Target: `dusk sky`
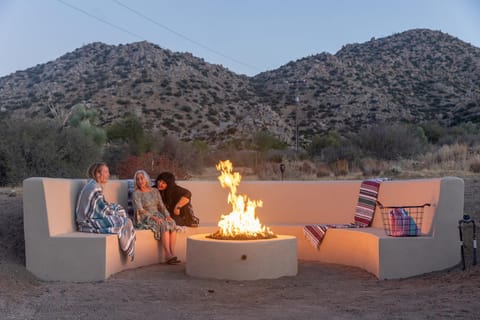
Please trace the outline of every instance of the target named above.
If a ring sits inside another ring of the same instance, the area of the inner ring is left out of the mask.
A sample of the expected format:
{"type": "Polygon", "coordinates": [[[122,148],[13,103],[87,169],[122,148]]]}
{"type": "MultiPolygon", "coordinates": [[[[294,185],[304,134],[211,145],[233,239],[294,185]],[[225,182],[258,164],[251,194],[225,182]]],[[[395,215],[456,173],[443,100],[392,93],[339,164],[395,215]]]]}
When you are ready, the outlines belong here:
{"type": "Polygon", "coordinates": [[[480,1],[474,0],[301,0],[40,0],[0,0],[0,78],[13,72],[51,61],[86,44],[100,42],[113,45],[147,41],[176,52],[189,52],[209,63],[222,65],[235,73],[252,76],[261,72],[275,69],[289,62],[323,52],[334,54],[345,44],[366,42],[373,37],[380,38],[415,28],[426,28],[447,33],[480,48],[480,1]]]}

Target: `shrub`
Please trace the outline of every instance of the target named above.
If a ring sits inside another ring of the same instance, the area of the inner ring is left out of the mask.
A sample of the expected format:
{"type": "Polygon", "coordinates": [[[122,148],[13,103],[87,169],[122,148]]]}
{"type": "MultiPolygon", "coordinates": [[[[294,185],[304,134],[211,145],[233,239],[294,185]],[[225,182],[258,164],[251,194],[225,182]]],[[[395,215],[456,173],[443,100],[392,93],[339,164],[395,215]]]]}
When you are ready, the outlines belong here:
{"type": "Polygon", "coordinates": [[[209,146],[204,142],[196,140],[191,142],[185,142],[180,140],[174,136],[167,136],[165,137],[159,137],[155,139],[156,143],[154,147],[156,153],[164,155],[178,163],[182,167],[192,172],[199,173],[203,168],[205,164],[205,159],[207,158],[209,151],[209,146]]]}
{"type": "Polygon", "coordinates": [[[348,161],[344,159],[342,159],[335,161],[332,165],[332,170],[336,177],[337,176],[343,176],[348,174],[349,172],[349,166],[348,161]]]}
{"type": "Polygon", "coordinates": [[[150,132],[144,130],[143,125],[139,118],[132,116],[128,116],[128,117],[112,124],[106,129],[107,133],[107,137],[108,141],[116,143],[127,143],[129,147],[131,154],[139,155],[139,154],[151,151],[153,143],[153,139],[150,132]]]}
{"type": "Polygon", "coordinates": [[[438,151],[438,161],[441,162],[447,162],[461,164],[465,163],[465,162],[467,158],[468,150],[468,146],[463,144],[455,144],[451,145],[445,145],[441,147],[438,151]]]}
{"type": "Polygon", "coordinates": [[[477,159],[472,160],[470,164],[470,171],[474,172],[475,173],[480,173],[480,159],[476,158],[477,159]]]}
{"type": "Polygon", "coordinates": [[[402,170],[400,166],[392,165],[394,166],[392,166],[388,169],[388,173],[391,175],[396,176],[401,174],[402,172],[402,170]]]}
{"type": "Polygon", "coordinates": [[[331,172],[329,167],[327,164],[323,163],[319,163],[317,166],[317,171],[316,175],[318,178],[330,176],[331,172]]]}
{"type": "Polygon", "coordinates": [[[441,126],[437,123],[425,123],[421,125],[421,126],[428,141],[434,144],[438,142],[442,137],[446,135],[447,129],[441,126]]]}
{"type": "Polygon", "coordinates": [[[380,160],[371,158],[365,158],[360,161],[360,169],[365,177],[372,176],[377,176],[384,172],[386,167],[386,163],[380,160]]]}
{"type": "Polygon", "coordinates": [[[130,156],[119,162],[116,171],[120,179],[131,179],[136,171],[142,169],[146,171],[153,180],[160,173],[164,171],[168,171],[173,173],[178,180],[185,180],[191,177],[176,161],[171,159],[164,155],[155,156],[153,153],[145,153],[138,156],[130,156]]]}
{"type": "Polygon", "coordinates": [[[256,150],[263,152],[265,151],[272,150],[278,150],[286,148],[286,144],[277,138],[272,134],[269,132],[265,131],[261,131],[254,134],[253,138],[253,142],[256,150]]]}
{"type": "Polygon", "coordinates": [[[449,170],[458,169],[460,170],[467,169],[467,163],[468,147],[465,145],[455,144],[453,145],[444,145],[435,151],[431,152],[425,154],[420,157],[423,162],[427,168],[434,169],[438,169],[449,170]]]}
{"type": "Polygon", "coordinates": [[[68,178],[84,176],[86,169],[90,163],[99,159],[101,155],[101,148],[95,142],[92,136],[88,135],[80,128],[69,128],[59,129],[57,122],[50,120],[18,120],[0,123],[0,134],[2,141],[0,148],[0,167],[2,171],[0,178],[0,185],[16,185],[21,183],[25,178],[34,176],[57,177],[63,177],[68,178]]]}
{"type": "Polygon", "coordinates": [[[353,161],[359,152],[351,143],[351,142],[334,131],[330,131],[328,134],[321,136],[314,136],[311,143],[307,147],[307,151],[310,156],[319,159],[332,165],[339,159],[345,159],[349,161],[353,161]]]}
{"type": "MultiPolygon", "coordinates": [[[[316,165],[310,161],[301,160],[303,161],[284,161],[283,163],[285,167],[284,175],[284,179],[298,179],[309,180],[317,178],[318,171],[316,165]]],[[[280,168],[280,163],[274,162],[262,161],[257,164],[254,168],[254,173],[262,180],[278,180],[282,178],[282,174],[280,168]]]]}
{"type": "Polygon", "coordinates": [[[368,156],[374,158],[388,160],[393,160],[412,157],[425,151],[427,146],[425,137],[422,130],[409,126],[398,124],[387,125],[387,123],[375,126],[369,127],[362,130],[357,134],[351,137],[353,142],[368,156]]]}

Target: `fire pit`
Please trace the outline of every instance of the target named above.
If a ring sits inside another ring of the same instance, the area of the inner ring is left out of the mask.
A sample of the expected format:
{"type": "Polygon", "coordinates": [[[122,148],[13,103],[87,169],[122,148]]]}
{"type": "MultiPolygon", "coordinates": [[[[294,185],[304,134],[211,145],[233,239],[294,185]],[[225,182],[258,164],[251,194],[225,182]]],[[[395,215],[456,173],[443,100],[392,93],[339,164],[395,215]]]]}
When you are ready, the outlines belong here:
{"type": "Polygon", "coordinates": [[[232,162],[228,161],[220,161],[216,168],[222,173],[218,178],[222,186],[229,188],[228,202],[232,205],[233,211],[228,215],[222,215],[218,224],[219,230],[212,234],[198,234],[187,238],[187,256],[186,271],[188,275],[205,278],[240,280],[272,279],[284,276],[293,276],[297,274],[297,242],[294,236],[276,235],[267,227],[262,225],[255,215],[255,207],[262,207],[262,202],[250,200],[246,195],[237,195],[237,188],[242,178],[238,172],[233,172],[232,162]]]}

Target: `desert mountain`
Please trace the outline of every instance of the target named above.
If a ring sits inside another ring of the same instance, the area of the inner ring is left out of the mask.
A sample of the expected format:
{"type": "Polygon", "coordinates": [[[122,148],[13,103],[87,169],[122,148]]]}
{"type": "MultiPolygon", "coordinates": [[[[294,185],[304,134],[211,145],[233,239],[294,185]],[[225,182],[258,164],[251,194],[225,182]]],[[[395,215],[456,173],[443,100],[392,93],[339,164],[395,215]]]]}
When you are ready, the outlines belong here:
{"type": "Polygon", "coordinates": [[[294,143],[295,124],[299,125],[300,141],[307,144],[312,136],[334,130],[341,132],[354,132],[365,126],[383,122],[392,123],[397,122],[418,123],[430,121],[446,126],[480,121],[480,49],[442,32],[423,29],[415,29],[359,44],[347,44],[335,54],[321,53],[290,62],[279,68],[250,77],[238,75],[219,65],[210,64],[188,53],[176,53],[146,41],[116,46],[99,43],[88,44],[49,62],[0,78],[0,117],[52,117],[52,109],[68,111],[78,104],[85,104],[100,111],[101,125],[107,125],[130,114],[140,117],[146,128],[165,134],[174,134],[184,140],[200,139],[213,143],[223,140],[247,139],[255,132],[266,130],[290,144],[294,143]]]}

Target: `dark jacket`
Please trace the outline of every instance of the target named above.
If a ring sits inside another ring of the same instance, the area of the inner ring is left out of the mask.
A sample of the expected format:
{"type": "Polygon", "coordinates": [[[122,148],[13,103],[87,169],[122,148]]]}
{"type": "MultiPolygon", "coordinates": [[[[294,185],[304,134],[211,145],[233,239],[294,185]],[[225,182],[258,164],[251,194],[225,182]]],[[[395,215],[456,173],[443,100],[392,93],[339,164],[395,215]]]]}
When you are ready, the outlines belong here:
{"type": "Polygon", "coordinates": [[[158,184],[158,181],[162,180],[167,183],[167,189],[160,191],[161,196],[164,203],[171,216],[175,221],[177,225],[182,226],[188,226],[192,223],[188,221],[187,215],[193,214],[193,211],[191,203],[191,192],[187,189],[180,186],[176,184],[175,180],[175,176],[169,172],[162,172],[157,178],[155,183],[158,184]],[[180,215],[176,215],[173,213],[176,206],[181,197],[185,197],[189,199],[189,203],[180,209],[180,215]]]}

